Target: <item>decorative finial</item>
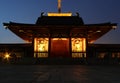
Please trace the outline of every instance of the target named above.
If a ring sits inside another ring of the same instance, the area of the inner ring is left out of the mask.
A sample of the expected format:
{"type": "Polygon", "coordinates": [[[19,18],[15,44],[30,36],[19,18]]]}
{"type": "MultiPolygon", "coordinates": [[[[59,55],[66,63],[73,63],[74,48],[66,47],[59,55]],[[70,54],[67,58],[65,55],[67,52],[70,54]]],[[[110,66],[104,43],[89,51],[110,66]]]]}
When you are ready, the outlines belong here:
{"type": "Polygon", "coordinates": [[[42,17],[44,14],[44,12],[42,12],[41,15],[42,17]]]}
{"type": "Polygon", "coordinates": [[[58,0],[58,12],[61,13],[61,0],[58,0]]]}
{"type": "Polygon", "coordinates": [[[79,18],[79,13],[77,12],[76,13],[76,14],[79,18]]]}

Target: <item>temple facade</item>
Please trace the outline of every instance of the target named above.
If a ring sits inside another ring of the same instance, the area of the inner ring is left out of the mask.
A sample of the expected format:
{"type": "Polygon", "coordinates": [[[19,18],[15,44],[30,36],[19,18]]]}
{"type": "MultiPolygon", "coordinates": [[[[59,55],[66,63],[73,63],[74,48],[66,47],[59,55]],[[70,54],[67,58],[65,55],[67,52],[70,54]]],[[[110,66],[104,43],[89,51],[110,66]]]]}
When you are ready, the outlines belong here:
{"type": "Polygon", "coordinates": [[[76,15],[72,15],[72,13],[61,13],[61,6],[60,4],[61,0],[58,0],[58,13],[46,13],[48,14],[41,13],[41,14],[40,18],[39,16],[35,24],[18,23],[14,22],[4,23],[3,24],[7,30],[8,29],[21,38],[27,42],[26,44],[22,44],[4,45],[0,45],[2,48],[1,50],[0,48],[1,54],[2,57],[6,51],[2,49],[8,49],[9,54],[12,50],[12,52],[16,53],[17,56],[20,57],[26,56],[36,58],[75,58],[79,59],[84,58],[92,58],[90,57],[97,58],[103,58],[107,55],[105,54],[109,54],[110,57],[114,57],[116,52],[119,59],[120,55],[120,50],[119,52],[120,45],[118,45],[118,47],[113,45],[109,47],[109,45],[105,45],[99,44],[93,44],[94,40],[95,41],[105,34],[111,30],[116,28],[118,24],[114,23],[110,23],[106,22],[107,23],[91,24],[85,24],[83,20],[80,16],[79,13],[76,13],[76,15]],[[105,47],[103,49],[102,45],[103,46],[105,47]],[[116,51],[114,50],[115,48],[116,50],[116,51]],[[109,52],[108,50],[109,48],[109,52]]]}
{"type": "Polygon", "coordinates": [[[77,12],[75,16],[72,15],[72,13],[48,13],[46,17],[43,13],[42,13],[40,17],[37,20],[35,24],[27,24],[11,22],[9,23],[4,23],[4,26],[23,39],[31,44],[32,48],[31,56],[39,58],[58,57],[78,58],[80,58],[84,57],[85,58],[91,56],[91,55],[89,52],[89,45],[93,43],[96,40],[111,30],[116,28],[117,24],[115,23],[109,23],[91,24],[84,24],[83,20],[82,19],[77,12]]]}

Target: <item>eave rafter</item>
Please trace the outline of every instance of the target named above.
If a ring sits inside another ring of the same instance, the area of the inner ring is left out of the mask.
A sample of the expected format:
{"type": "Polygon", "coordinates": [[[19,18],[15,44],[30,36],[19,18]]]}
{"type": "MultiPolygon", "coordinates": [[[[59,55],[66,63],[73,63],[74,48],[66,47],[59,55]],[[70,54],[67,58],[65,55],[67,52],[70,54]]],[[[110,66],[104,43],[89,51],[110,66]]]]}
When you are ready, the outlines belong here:
{"type": "Polygon", "coordinates": [[[57,33],[66,34],[64,33],[69,34],[69,37],[75,37],[75,35],[80,37],[84,37],[88,38],[88,41],[91,42],[92,42],[96,40],[112,29],[115,29],[117,25],[115,22],[114,24],[108,23],[97,24],[93,24],[79,25],[81,26],[75,25],[70,26],[68,25],[43,25],[29,24],[25,24],[15,23],[9,22],[11,23],[3,23],[5,27],[11,30],[11,31],[23,39],[29,41],[31,41],[33,37],[50,37],[50,34],[57,33]]]}

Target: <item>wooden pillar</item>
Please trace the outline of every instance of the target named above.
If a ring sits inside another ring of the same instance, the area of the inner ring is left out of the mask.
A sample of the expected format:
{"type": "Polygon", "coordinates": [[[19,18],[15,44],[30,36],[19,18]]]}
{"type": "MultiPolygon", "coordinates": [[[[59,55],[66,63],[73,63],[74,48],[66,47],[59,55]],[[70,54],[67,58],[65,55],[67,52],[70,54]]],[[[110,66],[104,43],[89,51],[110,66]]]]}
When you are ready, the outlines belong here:
{"type": "Polygon", "coordinates": [[[88,49],[88,29],[86,29],[85,37],[86,39],[86,58],[90,57],[89,56],[88,49]]]}
{"type": "Polygon", "coordinates": [[[51,56],[50,54],[51,52],[51,37],[49,37],[49,41],[48,52],[48,58],[52,57],[51,56]]]}
{"type": "Polygon", "coordinates": [[[32,39],[32,50],[31,48],[32,52],[31,50],[31,56],[34,57],[34,34],[33,32],[32,39]]]}
{"type": "Polygon", "coordinates": [[[69,37],[69,48],[70,54],[70,58],[72,58],[72,48],[71,37],[69,37]]]}

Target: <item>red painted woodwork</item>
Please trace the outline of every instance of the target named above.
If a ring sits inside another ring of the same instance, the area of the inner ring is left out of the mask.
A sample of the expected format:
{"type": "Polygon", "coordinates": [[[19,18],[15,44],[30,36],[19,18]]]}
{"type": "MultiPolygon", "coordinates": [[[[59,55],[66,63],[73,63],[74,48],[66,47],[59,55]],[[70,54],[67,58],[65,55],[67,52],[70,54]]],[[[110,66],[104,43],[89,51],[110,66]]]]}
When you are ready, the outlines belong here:
{"type": "Polygon", "coordinates": [[[53,57],[69,57],[70,56],[69,45],[69,39],[63,40],[59,39],[61,40],[55,40],[53,39],[55,38],[51,39],[51,47],[50,56],[53,57]]]}

